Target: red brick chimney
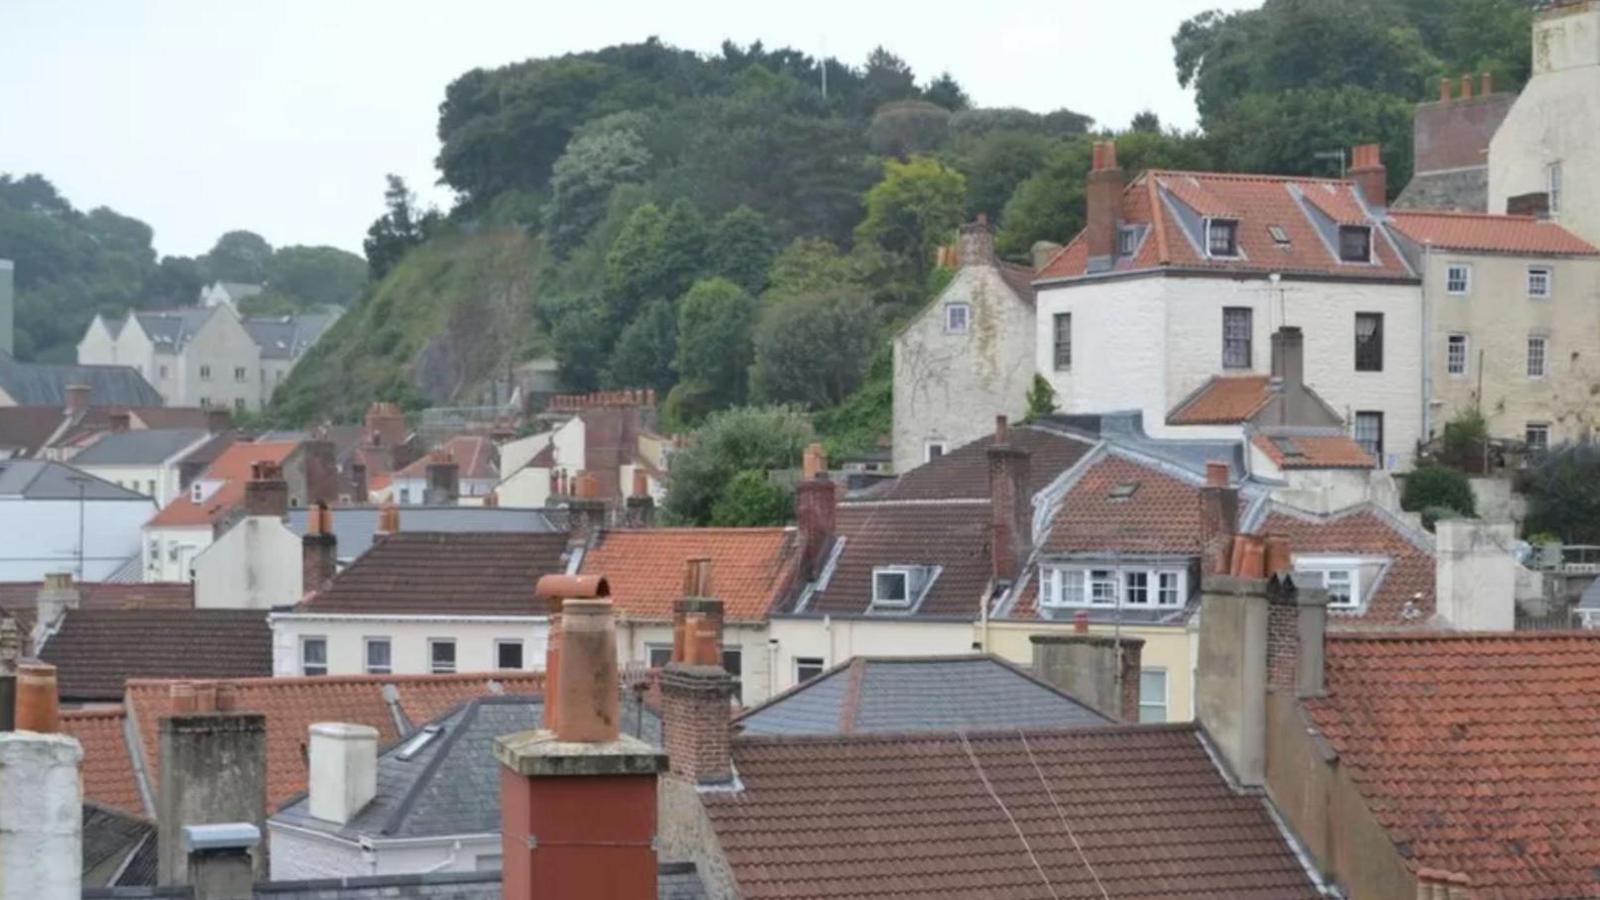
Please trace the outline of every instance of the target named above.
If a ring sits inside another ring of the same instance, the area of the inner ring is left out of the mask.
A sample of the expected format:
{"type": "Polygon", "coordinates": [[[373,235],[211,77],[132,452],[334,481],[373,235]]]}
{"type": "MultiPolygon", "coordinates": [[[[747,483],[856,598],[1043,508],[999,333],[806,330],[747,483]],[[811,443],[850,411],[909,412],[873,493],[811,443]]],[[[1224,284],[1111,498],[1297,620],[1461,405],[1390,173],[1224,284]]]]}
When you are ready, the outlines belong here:
{"type": "Polygon", "coordinates": [[[1460,79],[1460,99],[1470,99],[1473,95],[1473,82],[1471,74],[1463,74],[1460,79]]]}
{"type": "Polygon", "coordinates": [[[987,451],[991,512],[991,545],[992,577],[996,583],[1013,581],[1029,557],[1032,547],[1032,499],[1028,492],[1031,464],[1031,453],[1011,444],[1009,425],[1006,416],[997,416],[994,441],[987,451]]]}
{"type": "Polygon", "coordinates": [[[332,513],[326,503],[319,502],[309,508],[306,534],[302,537],[303,594],[308,594],[322,590],[334,579],[337,567],[337,540],[332,528],[332,513]]]}
{"type": "Polygon", "coordinates": [[[1381,159],[1381,146],[1374,143],[1355,146],[1352,151],[1352,163],[1348,175],[1358,188],[1367,204],[1372,207],[1380,209],[1387,207],[1387,171],[1381,159]]]}
{"type": "Polygon", "coordinates": [[[350,463],[349,474],[349,481],[351,489],[351,503],[358,505],[363,505],[369,502],[368,468],[364,462],[354,460],[350,463]]]}
{"type": "Polygon", "coordinates": [[[1092,165],[1087,177],[1085,238],[1088,260],[1088,270],[1092,272],[1110,268],[1115,255],[1121,198],[1125,186],[1123,170],[1118,166],[1114,141],[1104,141],[1093,144],[1092,165]]]}
{"type": "Polygon", "coordinates": [[[208,433],[216,436],[229,430],[231,423],[231,415],[226,408],[213,407],[206,410],[205,415],[208,433]]]}
{"type": "Polygon", "coordinates": [[[654,524],[655,510],[654,500],[649,491],[649,475],[642,467],[636,467],[633,471],[632,491],[625,501],[625,522],[629,527],[642,528],[650,527],[654,524]]]}
{"type": "Polygon", "coordinates": [[[80,415],[89,408],[92,394],[92,386],[81,384],[69,384],[64,388],[65,398],[65,412],[69,415],[80,415]]]}
{"type": "Polygon", "coordinates": [[[247,516],[281,517],[286,514],[288,507],[288,486],[278,462],[258,461],[251,465],[251,477],[245,486],[244,508],[247,516]]]}
{"type": "MultiPolygon", "coordinates": [[[[519,900],[577,897],[654,899],[657,894],[658,865],[656,852],[657,778],[667,759],[641,740],[620,734],[615,617],[610,601],[600,596],[564,598],[559,677],[552,693],[559,711],[554,729],[523,732],[495,739],[495,754],[501,765],[503,897],[519,900]]],[[[582,590],[598,593],[605,585],[604,579],[548,576],[540,581],[540,593],[582,590]]]]}
{"type": "Polygon", "coordinates": [[[1230,567],[1233,539],[1238,517],[1238,494],[1236,489],[1230,486],[1230,465],[1224,461],[1212,460],[1206,464],[1206,484],[1200,490],[1200,520],[1202,555],[1202,568],[1204,573],[1226,574],[1230,567]]]}
{"type": "Polygon", "coordinates": [[[1451,101],[1453,94],[1453,80],[1448,76],[1444,76],[1440,78],[1439,87],[1439,102],[1444,103],[1451,101]]]}
{"type": "Polygon", "coordinates": [[[431,506],[447,506],[456,504],[460,496],[460,476],[458,464],[448,452],[438,451],[430,455],[425,467],[424,503],[431,506]]]}
{"type": "Polygon", "coordinates": [[[835,529],[837,501],[837,487],[826,475],[826,457],[820,444],[812,443],[805,451],[802,468],[802,479],[796,486],[796,516],[800,555],[801,578],[807,582],[816,580],[826,559],[835,529]]]}

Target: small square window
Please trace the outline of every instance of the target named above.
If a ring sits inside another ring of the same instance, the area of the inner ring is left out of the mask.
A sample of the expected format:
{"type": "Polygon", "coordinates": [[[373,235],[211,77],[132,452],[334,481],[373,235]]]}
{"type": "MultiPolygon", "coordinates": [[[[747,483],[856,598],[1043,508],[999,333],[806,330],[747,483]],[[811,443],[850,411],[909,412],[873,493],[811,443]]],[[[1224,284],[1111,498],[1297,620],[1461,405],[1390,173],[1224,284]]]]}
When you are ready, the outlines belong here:
{"type": "Polygon", "coordinates": [[[742,674],[742,649],[737,646],[725,646],[722,655],[722,661],[723,669],[730,675],[738,679],[742,674]]]}
{"type": "Polygon", "coordinates": [[[946,443],[942,441],[934,441],[930,440],[925,443],[925,462],[931,462],[942,457],[946,453],[947,447],[946,443]]]}
{"type": "Polygon", "coordinates": [[[1539,266],[1529,267],[1527,274],[1527,291],[1530,298],[1544,299],[1550,297],[1552,292],[1552,271],[1549,267],[1539,266]]]}
{"type": "Polygon", "coordinates": [[[389,638],[366,638],[365,643],[365,671],[369,674],[392,674],[392,647],[389,638]]]}
{"type": "Polygon", "coordinates": [[[1366,226],[1341,226],[1339,232],[1341,261],[1367,263],[1371,261],[1372,239],[1371,228],[1366,226]]]}
{"type": "Polygon", "coordinates": [[[495,644],[496,656],[496,668],[502,670],[521,670],[524,665],[524,646],[521,640],[497,640],[495,644]]]}
{"type": "Polygon", "coordinates": [[[1525,442],[1527,451],[1532,454],[1543,454],[1549,450],[1549,425],[1545,423],[1528,423],[1525,428],[1525,442]]]}
{"type": "Polygon", "coordinates": [[[646,646],[647,663],[650,668],[661,668],[669,664],[672,660],[672,646],[665,644],[650,644],[646,646]]]}
{"type": "Polygon", "coordinates": [[[873,605],[890,606],[907,606],[910,602],[910,589],[909,572],[899,569],[879,569],[874,572],[873,589],[873,605]]]}
{"type": "Polygon", "coordinates": [[[1223,367],[1229,369],[1250,369],[1253,364],[1252,346],[1253,332],[1253,309],[1246,307],[1224,307],[1223,312],[1223,367]]]}
{"type": "Polygon", "coordinates": [[[1381,467],[1383,463],[1383,413],[1379,411],[1357,411],[1354,417],[1353,428],[1353,438],[1362,449],[1376,460],[1381,467]]]}
{"type": "Polygon", "coordinates": [[[1091,605],[1115,605],[1118,601],[1118,582],[1114,572],[1107,570],[1090,570],[1089,575],[1089,601],[1091,605]]]}
{"type": "Polygon", "coordinates": [[[968,332],[970,321],[970,306],[965,303],[950,303],[945,306],[945,332],[952,334],[964,334],[968,332]]]}
{"type": "Polygon", "coordinates": [[[1215,219],[1207,221],[1207,242],[1208,254],[1213,257],[1238,257],[1237,234],[1237,222],[1233,220],[1215,219]]]}
{"type": "Polygon", "coordinates": [[[1305,585],[1324,589],[1327,593],[1329,609],[1354,609],[1359,607],[1360,595],[1360,578],[1358,569],[1347,561],[1325,560],[1298,561],[1294,574],[1296,581],[1305,585]]]}
{"type": "Polygon", "coordinates": [[[1149,605],[1149,572],[1141,571],[1129,571],[1124,573],[1125,592],[1124,601],[1131,605],[1149,605]]]}
{"type": "Polygon", "coordinates": [[[169,370],[168,366],[163,364],[158,367],[159,378],[163,380],[169,378],[169,370]]]}
{"type": "Polygon", "coordinates": [[[1158,590],[1157,601],[1160,606],[1176,606],[1181,605],[1184,599],[1183,594],[1183,576],[1181,572],[1173,571],[1166,571],[1158,573],[1158,590]]]}
{"type": "Polygon", "coordinates": [[[1541,336],[1533,336],[1528,339],[1527,352],[1527,377],[1532,378],[1544,378],[1547,374],[1548,352],[1548,338],[1541,336]]]}
{"type": "Polygon", "coordinates": [[[1359,372],[1379,372],[1383,370],[1383,323],[1384,317],[1382,313],[1355,313],[1355,370],[1359,372]]]}
{"type": "Polygon", "coordinates": [[[794,657],[795,684],[802,684],[820,675],[824,670],[824,659],[817,657],[794,657]]]}
{"type": "Polygon", "coordinates": [[[309,676],[319,676],[328,674],[326,637],[303,637],[300,644],[301,656],[301,674],[309,676]]]}
{"type": "Polygon", "coordinates": [[[1461,334],[1452,334],[1447,337],[1447,373],[1453,376],[1461,376],[1467,374],[1469,341],[1467,335],[1461,334]]]}
{"type": "Polygon", "coordinates": [[[1447,265],[1446,274],[1446,292],[1453,295],[1464,295],[1470,293],[1471,283],[1471,265],[1461,263],[1447,265]]]}
{"type": "Polygon", "coordinates": [[[245,383],[247,376],[247,371],[246,367],[235,367],[234,372],[235,381],[238,383],[245,383]]]}
{"type": "Polygon", "coordinates": [[[430,639],[429,645],[430,671],[435,674],[455,673],[456,669],[456,642],[451,639],[430,639]]]}

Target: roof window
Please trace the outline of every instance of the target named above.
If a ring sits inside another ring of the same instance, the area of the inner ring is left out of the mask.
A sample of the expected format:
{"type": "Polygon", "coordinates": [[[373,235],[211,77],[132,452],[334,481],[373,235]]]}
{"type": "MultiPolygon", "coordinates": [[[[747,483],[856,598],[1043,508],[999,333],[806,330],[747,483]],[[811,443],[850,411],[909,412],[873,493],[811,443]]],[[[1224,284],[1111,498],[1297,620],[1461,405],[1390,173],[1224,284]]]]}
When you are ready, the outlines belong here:
{"type": "Polygon", "coordinates": [[[1346,225],[1339,228],[1339,248],[1341,261],[1350,262],[1367,263],[1371,261],[1372,239],[1372,229],[1368,226],[1356,226],[1346,225]]]}
{"type": "Polygon", "coordinates": [[[1136,481],[1122,483],[1113,487],[1108,494],[1108,498],[1115,501],[1124,501],[1131,498],[1138,490],[1140,483],[1136,481]]]}
{"type": "Polygon", "coordinates": [[[400,761],[409,761],[419,753],[435,738],[443,731],[440,725],[428,725],[409,739],[396,755],[400,761]]]}
{"type": "Polygon", "coordinates": [[[1230,258],[1238,256],[1237,228],[1238,221],[1230,219],[1207,219],[1206,224],[1206,244],[1208,255],[1215,258],[1230,258]]]}
{"type": "Polygon", "coordinates": [[[1282,225],[1269,225],[1268,228],[1269,233],[1276,245],[1280,247],[1288,247],[1291,242],[1288,234],[1282,225]]]}

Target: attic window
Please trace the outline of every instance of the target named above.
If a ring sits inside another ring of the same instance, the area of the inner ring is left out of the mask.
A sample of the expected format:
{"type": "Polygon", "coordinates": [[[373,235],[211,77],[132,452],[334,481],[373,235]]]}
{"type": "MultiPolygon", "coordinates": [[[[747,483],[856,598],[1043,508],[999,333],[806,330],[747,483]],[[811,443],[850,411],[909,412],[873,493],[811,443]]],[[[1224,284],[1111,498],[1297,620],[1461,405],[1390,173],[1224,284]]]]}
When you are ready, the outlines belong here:
{"type": "Polygon", "coordinates": [[[1238,221],[1229,219],[1208,219],[1206,225],[1206,244],[1209,256],[1229,258],[1238,256],[1237,231],[1238,221]]]}
{"type": "Polygon", "coordinates": [[[1123,227],[1118,229],[1118,244],[1117,255],[1124,257],[1132,256],[1135,252],[1138,244],[1139,230],[1134,227],[1123,227]]]}
{"type": "Polygon", "coordinates": [[[402,761],[409,761],[425,748],[443,729],[437,725],[428,725],[410,739],[396,754],[397,758],[402,761]]]}
{"type": "Polygon", "coordinates": [[[1276,245],[1280,247],[1286,247],[1290,245],[1290,239],[1288,234],[1282,226],[1278,225],[1268,225],[1269,233],[1276,245]]]}
{"type": "Polygon", "coordinates": [[[1137,491],[1139,487],[1139,482],[1128,482],[1115,485],[1108,494],[1108,498],[1114,501],[1124,501],[1130,499],[1137,491]]]}
{"type": "Polygon", "coordinates": [[[904,607],[910,604],[910,571],[903,569],[876,569],[873,578],[873,604],[880,606],[904,607]]]}
{"type": "Polygon", "coordinates": [[[1340,244],[1340,260],[1346,262],[1366,263],[1371,261],[1371,228],[1367,226],[1341,226],[1339,230],[1340,244]]]}

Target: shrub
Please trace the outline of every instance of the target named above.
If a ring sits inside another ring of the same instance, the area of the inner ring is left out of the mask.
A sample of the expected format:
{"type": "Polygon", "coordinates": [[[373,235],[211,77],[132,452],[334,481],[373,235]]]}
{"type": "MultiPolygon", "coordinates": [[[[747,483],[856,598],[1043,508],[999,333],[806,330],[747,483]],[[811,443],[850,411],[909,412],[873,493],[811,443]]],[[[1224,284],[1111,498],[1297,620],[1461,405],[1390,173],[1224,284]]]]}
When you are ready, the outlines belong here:
{"type": "Polygon", "coordinates": [[[1475,515],[1475,501],[1468,478],[1458,470],[1436,465],[1424,465],[1405,476],[1401,499],[1402,508],[1408,511],[1418,511],[1422,513],[1425,526],[1431,529],[1441,510],[1449,510],[1459,517],[1471,517],[1475,515]]]}

